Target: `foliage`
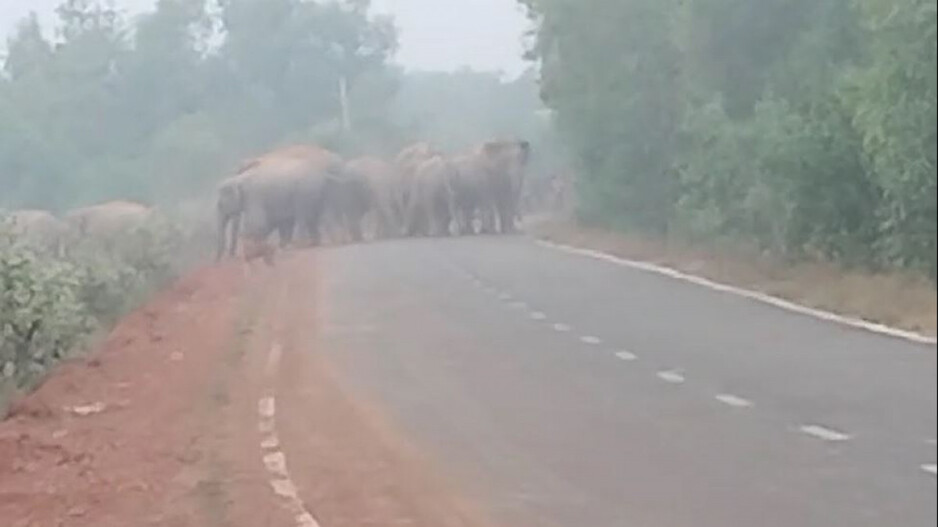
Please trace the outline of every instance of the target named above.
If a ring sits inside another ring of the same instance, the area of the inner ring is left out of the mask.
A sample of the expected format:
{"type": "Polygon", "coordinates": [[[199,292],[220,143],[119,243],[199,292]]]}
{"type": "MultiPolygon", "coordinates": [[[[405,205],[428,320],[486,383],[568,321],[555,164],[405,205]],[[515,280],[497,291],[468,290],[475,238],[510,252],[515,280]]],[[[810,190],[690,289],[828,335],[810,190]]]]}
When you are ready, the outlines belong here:
{"type": "Polygon", "coordinates": [[[15,238],[9,222],[0,218],[0,385],[9,377],[22,387],[35,380],[50,367],[78,349],[85,338],[96,328],[107,326],[140,301],[147,293],[162,285],[176,273],[184,239],[179,230],[166,221],[155,221],[110,240],[86,239],[70,244],[67,258],[38,250],[15,238]]]}
{"type": "Polygon", "coordinates": [[[390,21],[367,15],[368,2],[281,0],[158,0],[155,10],[129,22],[105,0],[61,0],[54,42],[35,17],[26,18],[8,40],[0,87],[0,207],[62,209],[117,197],[166,202],[209,189],[236,160],[340,118],[339,79],[344,78],[352,95],[354,129],[365,135],[393,134],[386,112],[393,94],[393,72],[386,63],[396,48],[396,32],[390,21]]]}
{"type": "Polygon", "coordinates": [[[45,367],[67,355],[90,329],[90,321],[79,298],[78,270],[75,266],[43,256],[14,239],[5,221],[0,226],[0,369],[3,373],[0,380],[10,375],[22,380],[42,371],[45,367]]]}
{"type": "Polygon", "coordinates": [[[584,171],[578,183],[583,217],[608,224],[675,235],[742,241],[783,256],[831,259],[845,264],[910,268],[936,276],[936,0],[616,0],[518,0],[527,7],[534,25],[530,56],[541,63],[542,98],[556,112],[559,129],[584,171]]]}

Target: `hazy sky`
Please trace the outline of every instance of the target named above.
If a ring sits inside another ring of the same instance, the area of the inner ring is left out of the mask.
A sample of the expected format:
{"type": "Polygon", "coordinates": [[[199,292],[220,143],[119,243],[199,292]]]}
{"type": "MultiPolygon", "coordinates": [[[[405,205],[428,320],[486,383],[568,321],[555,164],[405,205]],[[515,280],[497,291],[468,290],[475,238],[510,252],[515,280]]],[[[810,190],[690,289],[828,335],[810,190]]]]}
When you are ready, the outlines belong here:
{"type": "MultiPolygon", "coordinates": [[[[375,12],[393,14],[401,31],[401,47],[398,59],[405,67],[419,69],[450,70],[465,66],[483,70],[501,70],[512,75],[520,72],[526,66],[520,58],[523,49],[522,35],[527,25],[523,12],[514,0],[372,0],[375,12]]],[[[61,0],[0,0],[0,33],[4,40],[19,19],[33,9],[47,21],[61,0]]],[[[132,13],[144,10],[153,5],[156,0],[116,0],[116,5],[132,13]]]]}

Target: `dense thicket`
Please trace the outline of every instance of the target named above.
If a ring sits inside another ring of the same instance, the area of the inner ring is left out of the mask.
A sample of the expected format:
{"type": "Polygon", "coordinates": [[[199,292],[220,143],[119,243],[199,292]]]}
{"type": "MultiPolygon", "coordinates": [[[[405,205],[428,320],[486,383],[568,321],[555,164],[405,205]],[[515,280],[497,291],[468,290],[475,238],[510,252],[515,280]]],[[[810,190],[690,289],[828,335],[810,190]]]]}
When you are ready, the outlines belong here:
{"type": "Polygon", "coordinates": [[[784,256],[834,259],[849,264],[913,269],[936,275],[936,0],[521,0],[535,23],[530,56],[542,62],[542,97],[555,112],[559,131],[581,164],[580,199],[584,217],[619,227],[687,237],[741,241],[784,256]]]}

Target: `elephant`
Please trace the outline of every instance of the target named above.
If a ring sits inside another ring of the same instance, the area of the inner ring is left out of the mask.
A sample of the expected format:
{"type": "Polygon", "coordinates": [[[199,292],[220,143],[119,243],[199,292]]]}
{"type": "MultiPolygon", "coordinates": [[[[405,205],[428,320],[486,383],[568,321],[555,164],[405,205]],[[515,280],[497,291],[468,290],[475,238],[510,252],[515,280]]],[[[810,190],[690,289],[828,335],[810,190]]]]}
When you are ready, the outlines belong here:
{"type": "MultiPolygon", "coordinates": [[[[471,154],[462,154],[453,159],[454,173],[453,183],[454,201],[454,213],[459,234],[468,235],[476,233],[475,224],[476,217],[481,211],[485,202],[483,179],[479,176],[481,169],[475,156],[471,154]]],[[[482,230],[486,230],[484,225],[482,230]]]]}
{"type": "Polygon", "coordinates": [[[238,238],[248,242],[252,254],[263,254],[269,262],[266,249],[267,239],[274,230],[278,232],[281,248],[292,244],[294,231],[298,224],[305,228],[311,244],[316,245],[320,240],[320,222],[328,194],[333,192],[342,174],[343,162],[339,156],[317,145],[296,145],[273,151],[243,163],[238,173],[222,182],[218,188],[217,199],[218,233],[216,258],[220,259],[226,251],[234,255],[238,238]],[[231,229],[231,244],[227,236],[229,225],[231,229]]]}
{"type": "Polygon", "coordinates": [[[360,243],[364,238],[362,225],[365,217],[372,208],[374,199],[366,174],[356,167],[355,162],[346,165],[340,176],[336,178],[336,182],[328,198],[326,207],[337,230],[335,237],[360,243]]]}
{"type": "Polygon", "coordinates": [[[403,149],[396,157],[394,163],[396,169],[398,173],[398,191],[400,195],[398,200],[401,204],[402,210],[407,211],[410,207],[410,202],[413,180],[420,165],[433,157],[442,155],[442,153],[430,144],[425,142],[417,142],[403,149]]]}
{"type": "Polygon", "coordinates": [[[216,211],[218,226],[218,232],[216,252],[216,261],[218,261],[227,253],[230,258],[235,256],[240,235],[241,217],[244,207],[243,193],[240,186],[245,174],[240,172],[234,176],[224,179],[216,188],[217,199],[216,204],[216,211]]]}
{"type": "Polygon", "coordinates": [[[411,185],[411,198],[408,205],[408,211],[406,223],[408,236],[448,236],[455,209],[453,186],[456,170],[452,162],[440,155],[436,155],[420,164],[415,171],[411,185]]]}
{"type": "Polygon", "coordinates": [[[386,238],[401,235],[404,222],[406,208],[401,188],[403,184],[400,171],[391,163],[375,157],[362,157],[349,162],[346,167],[346,173],[362,179],[367,188],[370,204],[370,211],[372,215],[377,238],[386,238]]]}
{"type": "Polygon", "coordinates": [[[155,212],[151,207],[137,202],[116,200],[71,210],[64,215],[72,241],[76,241],[84,239],[92,239],[108,243],[121,236],[143,227],[154,218],[155,212]]]}
{"type": "Polygon", "coordinates": [[[67,231],[67,224],[46,210],[23,209],[6,213],[0,212],[0,217],[8,218],[12,225],[12,231],[15,236],[33,248],[48,252],[54,255],[61,255],[67,231]]]}
{"type": "Polygon", "coordinates": [[[530,154],[530,144],[524,140],[497,140],[484,143],[468,155],[459,156],[455,162],[457,170],[456,182],[454,186],[456,193],[455,201],[460,217],[460,227],[465,233],[475,232],[471,222],[477,213],[481,218],[483,232],[493,232],[510,233],[515,231],[525,171],[530,154]]]}

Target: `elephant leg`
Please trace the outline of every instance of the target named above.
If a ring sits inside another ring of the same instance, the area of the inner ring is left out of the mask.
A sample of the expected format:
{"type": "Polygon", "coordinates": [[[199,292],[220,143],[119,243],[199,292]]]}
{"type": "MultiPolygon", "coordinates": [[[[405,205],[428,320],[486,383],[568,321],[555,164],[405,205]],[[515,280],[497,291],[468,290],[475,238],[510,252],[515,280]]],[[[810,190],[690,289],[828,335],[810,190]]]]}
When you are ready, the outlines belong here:
{"type": "Polygon", "coordinates": [[[495,216],[491,206],[488,205],[481,208],[481,231],[486,234],[493,234],[495,231],[495,216]]]}
{"type": "Polygon", "coordinates": [[[516,231],[515,220],[515,214],[507,201],[508,200],[501,200],[497,205],[497,212],[499,223],[499,232],[503,234],[508,234],[516,231]]]}
{"type": "Polygon", "coordinates": [[[314,205],[307,210],[303,218],[303,223],[307,233],[308,241],[311,246],[317,246],[321,244],[321,227],[323,214],[322,213],[322,207],[318,205],[314,205]]]}
{"type": "Polygon", "coordinates": [[[241,214],[236,214],[231,221],[231,235],[228,253],[229,257],[232,258],[236,257],[240,238],[241,220],[241,214]]]}
{"type": "Polygon", "coordinates": [[[359,243],[363,240],[362,224],[363,220],[363,216],[353,212],[347,220],[349,235],[352,242],[359,243]]]}
{"type": "Polygon", "coordinates": [[[406,209],[405,215],[404,228],[405,234],[408,236],[418,236],[419,226],[420,206],[415,200],[411,200],[406,209]]]}
{"type": "Polygon", "coordinates": [[[440,204],[439,214],[437,216],[439,220],[438,233],[441,236],[451,236],[451,226],[453,222],[453,214],[449,204],[444,202],[440,204]]]}
{"type": "Polygon", "coordinates": [[[291,218],[282,221],[277,225],[277,229],[280,243],[281,250],[292,244],[293,236],[295,228],[295,219],[291,218]]]}
{"type": "Polygon", "coordinates": [[[226,252],[226,247],[228,236],[228,230],[229,218],[219,215],[217,229],[218,229],[216,243],[216,262],[220,261],[226,252]]]}

